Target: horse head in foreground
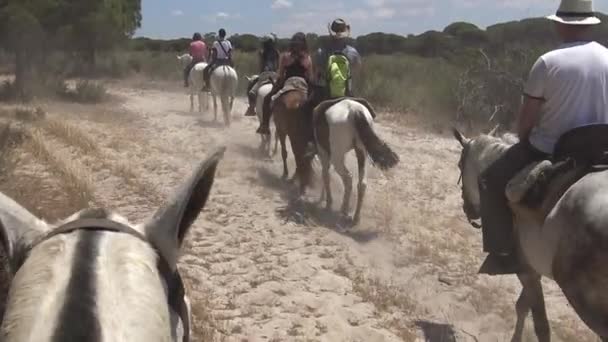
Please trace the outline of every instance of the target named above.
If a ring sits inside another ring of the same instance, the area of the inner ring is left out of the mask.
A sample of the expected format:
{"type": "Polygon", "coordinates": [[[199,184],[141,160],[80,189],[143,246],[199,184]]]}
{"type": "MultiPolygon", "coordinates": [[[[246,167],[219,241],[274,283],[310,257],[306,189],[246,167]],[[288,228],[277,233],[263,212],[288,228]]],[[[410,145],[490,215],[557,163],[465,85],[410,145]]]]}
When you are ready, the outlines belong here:
{"type": "Polygon", "coordinates": [[[0,193],[0,231],[13,276],[0,333],[0,340],[8,342],[37,341],[47,342],[56,341],[122,341],[143,342],[147,341],[188,342],[190,334],[190,308],[177,267],[178,256],[185,237],[207,201],[213,182],[216,169],[225,149],[221,148],[197,167],[194,173],[156,213],[147,222],[132,226],[126,219],[102,210],[83,210],[58,225],[50,225],[36,217],[11,199],[0,193]]]}
{"type": "MultiPolygon", "coordinates": [[[[532,312],[536,334],[541,342],[550,342],[550,330],[545,307],[541,281],[542,275],[555,280],[578,315],[604,341],[608,341],[608,294],[605,289],[608,285],[608,271],[605,266],[608,262],[608,173],[608,125],[592,125],[575,129],[564,134],[556,146],[554,154],[550,159],[531,164],[514,177],[504,191],[512,208],[519,258],[526,268],[518,276],[523,288],[516,305],[517,320],[512,341],[522,341],[524,322],[528,312],[532,312]]],[[[470,222],[479,218],[481,205],[478,184],[478,176],[516,142],[508,136],[498,137],[491,134],[469,139],[455,129],[453,134],[463,148],[459,164],[462,180],[463,209],[470,222]]]]}

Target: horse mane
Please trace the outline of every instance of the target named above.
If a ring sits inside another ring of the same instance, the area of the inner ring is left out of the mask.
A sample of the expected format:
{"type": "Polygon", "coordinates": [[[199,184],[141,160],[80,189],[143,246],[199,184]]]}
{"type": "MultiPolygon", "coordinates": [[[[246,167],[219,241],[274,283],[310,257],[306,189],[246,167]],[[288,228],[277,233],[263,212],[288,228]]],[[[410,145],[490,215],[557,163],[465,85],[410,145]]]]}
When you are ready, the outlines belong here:
{"type": "Polygon", "coordinates": [[[500,136],[496,136],[484,134],[472,140],[470,144],[470,153],[475,156],[478,162],[480,170],[483,170],[505,153],[508,149],[519,141],[516,135],[510,133],[506,133],[500,136]]]}

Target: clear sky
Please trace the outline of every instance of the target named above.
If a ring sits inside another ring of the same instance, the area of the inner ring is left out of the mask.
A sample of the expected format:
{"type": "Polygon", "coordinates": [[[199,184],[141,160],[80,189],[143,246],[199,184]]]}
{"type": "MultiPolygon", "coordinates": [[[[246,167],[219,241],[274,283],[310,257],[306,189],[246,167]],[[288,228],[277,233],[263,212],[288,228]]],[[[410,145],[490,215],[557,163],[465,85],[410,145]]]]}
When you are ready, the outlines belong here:
{"type": "MultiPolygon", "coordinates": [[[[190,37],[195,30],[202,33],[214,31],[221,27],[227,28],[228,34],[243,33],[265,34],[273,32],[282,37],[289,36],[297,31],[327,33],[327,23],[336,17],[342,17],[351,23],[354,36],[379,31],[406,35],[411,33],[416,34],[432,29],[441,30],[450,23],[457,21],[468,21],[483,27],[500,22],[537,16],[543,16],[556,11],[560,0],[142,0],[143,14],[142,28],[135,35],[156,38],[190,37]]],[[[608,1],[595,0],[596,11],[608,12],[608,1]]]]}

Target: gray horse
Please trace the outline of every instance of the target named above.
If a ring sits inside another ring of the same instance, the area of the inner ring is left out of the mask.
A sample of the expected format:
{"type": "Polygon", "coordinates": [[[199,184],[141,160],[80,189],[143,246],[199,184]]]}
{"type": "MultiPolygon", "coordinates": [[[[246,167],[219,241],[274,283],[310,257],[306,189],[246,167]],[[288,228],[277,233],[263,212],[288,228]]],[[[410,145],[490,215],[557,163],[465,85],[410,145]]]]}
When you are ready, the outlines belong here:
{"type": "MultiPolygon", "coordinates": [[[[518,247],[520,258],[527,266],[527,271],[517,275],[523,287],[516,305],[517,320],[512,341],[521,342],[525,318],[532,311],[536,335],[541,342],[550,342],[550,329],[547,317],[541,281],[542,275],[555,280],[578,315],[604,341],[608,341],[608,272],[606,266],[608,262],[608,171],[588,174],[568,188],[563,194],[555,189],[549,191],[550,206],[546,206],[547,200],[541,207],[544,213],[534,212],[512,201],[510,202],[514,215],[514,226],[518,239],[518,247]]],[[[454,129],[454,135],[464,149],[459,164],[462,176],[462,196],[465,203],[464,209],[469,219],[479,219],[480,199],[477,180],[480,173],[494,161],[514,143],[513,139],[495,137],[492,133],[488,135],[481,135],[473,139],[467,138],[454,129]]]]}
{"type": "Polygon", "coordinates": [[[152,218],[139,225],[131,225],[126,219],[102,210],[85,210],[74,215],[58,225],[50,225],[36,217],[11,199],[0,193],[0,232],[13,274],[6,310],[0,333],[0,340],[8,342],[38,341],[139,342],[155,341],[172,342],[188,342],[190,333],[190,308],[177,266],[179,252],[187,233],[204,207],[212,186],[216,168],[225,151],[222,147],[197,167],[192,176],[152,218]]]}

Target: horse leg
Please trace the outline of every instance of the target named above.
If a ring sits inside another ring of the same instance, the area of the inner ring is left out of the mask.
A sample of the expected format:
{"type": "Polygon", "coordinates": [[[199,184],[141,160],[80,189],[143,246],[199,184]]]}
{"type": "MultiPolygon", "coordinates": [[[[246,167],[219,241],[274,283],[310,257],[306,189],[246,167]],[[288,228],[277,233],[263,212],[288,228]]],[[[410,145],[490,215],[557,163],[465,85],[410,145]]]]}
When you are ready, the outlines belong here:
{"type": "Polygon", "coordinates": [[[221,95],[221,103],[225,126],[228,127],[230,126],[230,100],[227,96],[223,95],[222,97],[221,95]]]}
{"type": "Polygon", "coordinates": [[[286,134],[283,132],[278,133],[277,131],[277,135],[279,135],[280,142],[281,146],[281,151],[283,163],[283,173],[282,177],[283,179],[287,179],[288,178],[288,174],[287,159],[288,154],[286,146],[286,134]]]}
{"type": "Polygon", "coordinates": [[[198,94],[199,109],[199,113],[202,113],[203,111],[203,93],[199,91],[198,94]]]}
{"type": "MultiPolygon", "coordinates": [[[[264,152],[267,157],[271,157],[271,150],[272,136],[272,132],[267,136],[269,137],[265,137],[265,145],[264,152]]],[[[276,131],[275,134],[276,136],[276,131]]],[[[264,136],[263,134],[262,136],[264,136]]]]}
{"type": "Polygon", "coordinates": [[[357,202],[356,210],[354,216],[353,221],[355,224],[359,223],[361,210],[367,186],[366,177],[366,158],[367,156],[363,146],[363,148],[356,147],[355,150],[356,155],[358,164],[358,175],[359,181],[358,185],[357,202]]]}
{"type": "Polygon", "coordinates": [[[340,154],[338,155],[334,154],[331,158],[335,169],[342,179],[344,190],[343,203],[342,201],[341,211],[344,216],[348,215],[350,204],[350,199],[352,192],[352,174],[348,170],[345,165],[344,154],[340,154]]]}
{"type": "Polygon", "coordinates": [[[331,165],[330,162],[329,157],[326,152],[322,149],[318,149],[319,151],[319,156],[322,166],[322,170],[323,186],[320,201],[322,203],[325,196],[326,196],[326,210],[331,210],[333,202],[330,185],[330,169],[331,165]]]}
{"type": "MultiPolygon", "coordinates": [[[[276,154],[278,150],[279,137],[278,132],[275,128],[275,141],[274,150],[272,154],[272,156],[276,155],[276,154]]],[[[269,144],[271,143],[270,141],[269,144]]]]}
{"type": "Polygon", "coordinates": [[[512,342],[521,342],[522,338],[525,319],[530,310],[532,311],[533,320],[535,332],[539,342],[550,342],[550,329],[546,311],[541,281],[541,277],[537,274],[531,273],[520,273],[518,277],[522,285],[522,291],[517,301],[516,306],[517,320],[512,342]]]}
{"type": "Polygon", "coordinates": [[[214,112],[214,122],[217,122],[217,98],[215,94],[212,95],[213,100],[214,112]]]}
{"type": "Polygon", "coordinates": [[[192,92],[190,95],[190,111],[191,113],[194,112],[194,95],[192,92]]]}

